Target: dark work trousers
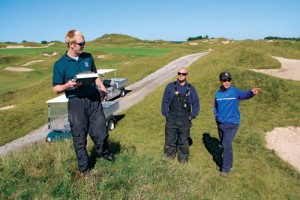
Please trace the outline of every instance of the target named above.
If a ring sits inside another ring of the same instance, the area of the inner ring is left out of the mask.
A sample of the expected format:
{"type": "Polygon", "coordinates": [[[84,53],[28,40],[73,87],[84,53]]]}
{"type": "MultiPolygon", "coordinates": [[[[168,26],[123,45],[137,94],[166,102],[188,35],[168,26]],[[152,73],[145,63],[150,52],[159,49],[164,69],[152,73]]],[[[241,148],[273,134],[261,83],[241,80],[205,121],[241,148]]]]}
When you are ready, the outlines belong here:
{"type": "Polygon", "coordinates": [[[178,153],[178,161],[180,162],[184,162],[188,161],[189,153],[189,146],[188,139],[190,136],[190,129],[191,123],[189,119],[187,114],[183,115],[181,115],[169,113],[169,114],[166,119],[165,134],[165,141],[164,152],[166,156],[175,158],[176,157],[176,153],[178,153]]]}
{"type": "Polygon", "coordinates": [[[218,123],[218,132],[221,143],[223,150],[223,161],[222,166],[221,168],[222,172],[230,172],[231,169],[233,165],[233,150],[232,145],[233,141],[238,129],[239,125],[240,124],[224,124],[218,123]]]}
{"type": "Polygon", "coordinates": [[[87,141],[87,134],[89,133],[91,138],[95,145],[96,154],[100,156],[104,154],[108,154],[110,152],[107,146],[108,132],[105,119],[103,108],[100,100],[100,96],[101,95],[97,94],[93,96],[86,98],[80,98],[76,97],[72,98],[68,101],[68,118],[70,123],[73,139],[73,143],[77,159],[79,172],[85,171],[89,169],[89,159],[86,147],[87,141]]]}

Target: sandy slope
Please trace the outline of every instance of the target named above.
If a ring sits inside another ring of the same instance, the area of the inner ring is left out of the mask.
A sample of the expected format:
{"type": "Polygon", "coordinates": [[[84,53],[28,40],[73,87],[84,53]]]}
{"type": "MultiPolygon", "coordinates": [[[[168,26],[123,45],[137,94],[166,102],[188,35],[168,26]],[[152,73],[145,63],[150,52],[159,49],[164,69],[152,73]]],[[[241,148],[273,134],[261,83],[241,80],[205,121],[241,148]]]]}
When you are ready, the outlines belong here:
{"type": "MultiPolygon", "coordinates": [[[[266,133],[267,148],[274,150],[278,156],[280,156],[284,160],[291,164],[299,173],[300,171],[300,127],[278,127],[270,132],[266,133]]],[[[278,60],[282,65],[280,69],[274,69],[252,70],[255,71],[285,79],[300,81],[300,60],[281,58],[283,57],[273,57],[278,60]]]]}
{"type": "Polygon", "coordinates": [[[260,72],[266,74],[267,74],[281,78],[286,79],[298,81],[300,81],[300,60],[290,59],[288,59],[280,57],[274,57],[273,55],[273,58],[277,59],[281,64],[282,65],[280,69],[262,69],[260,70],[252,69],[253,71],[260,72]]]}

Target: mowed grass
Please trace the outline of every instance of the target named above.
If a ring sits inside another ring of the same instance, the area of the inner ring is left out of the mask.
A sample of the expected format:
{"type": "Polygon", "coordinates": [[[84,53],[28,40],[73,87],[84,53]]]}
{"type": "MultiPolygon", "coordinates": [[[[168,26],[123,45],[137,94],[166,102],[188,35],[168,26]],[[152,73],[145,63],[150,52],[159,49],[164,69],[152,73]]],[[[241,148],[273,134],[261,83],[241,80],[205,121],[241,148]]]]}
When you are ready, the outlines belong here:
{"type": "MultiPolygon", "coordinates": [[[[196,87],[201,99],[201,111],[199,116],[194,120],[191,132],[194,143],[191,147],[190,159],[187,165],[181,165],[175,160],[166,160],[163,156],[164,130],[165,121],[160,112],[161,100],[166,83],[150,94],[141,102],[117,116],[119,120],[115,129],[111,131],[109,145],[116,155],[118,159],[113,163],[100,159],[92,159],[93,171],[93,176],[81,178],[77,175],[77,164],[71,140],[54,143],[41,143],[1,158],[0,166],[1,174],[0,183],[1,199],[299,199],[300,175],[288,164],[282,160],[273,152],[265,148],[265,133],[278,126],[299,126],[300,122],[299,115],[300,111],[299,98],[299,82],[285,80],[249,71],[249,68],[279,67],[279,63],[270,57],[274,52],[278,52],[277,56],[284,56],[285,47],[271,45],[260,41],[241,41],[228,45],[216,44],[214,51],[200,59],[191,66],[188,80],[196,87]],[[242,118],[240,127],[234,142],[234,168],[228,179],[219,178],[216,168],[220,161],[221,155],[221,148],[218,143],[217,132],[213,114],[213,106],[214,94],[218,87],[218,74],[225,70],[230,71],[233,77],[233,85],[245,90],[251,87],[258,87],[262,88],[259,95],[250,100],[241,102],[240,106],[242,118]],[[257,44],[262,48],[256,49],[257,44]]],[[[292,58],[299,54],[299,50],[295,49],[288,55],[292,58]]],[[[93,144],[89,138],[88,147],[91,156],[93,151],[93,144]]]]}

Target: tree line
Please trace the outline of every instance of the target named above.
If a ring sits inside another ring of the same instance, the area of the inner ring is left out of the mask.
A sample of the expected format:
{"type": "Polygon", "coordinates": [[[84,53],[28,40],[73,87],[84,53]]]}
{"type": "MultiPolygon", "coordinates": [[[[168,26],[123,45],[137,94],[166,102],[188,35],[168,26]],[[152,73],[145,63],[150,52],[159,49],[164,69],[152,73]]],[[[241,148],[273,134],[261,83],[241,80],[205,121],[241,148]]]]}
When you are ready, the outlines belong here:
{"type": "Polygon", "coordinates": [[[300,37],[296,38],[294,37],[290,38],[284,37],[273,36],[269,36],[264,38],[266,40],[291,40],[300,41],[300,37]]]}
{"type": "Polygon", "coordinates": [[[187,40],[187,41],[200,40],[205,39],[209,39],[209,36],[207,35],[203,36],[191,37],[190,36],[187,40]]]}
{"type": "MultiPolygon", "coordinates": [[[[42,43],[40,44],[46,44],[56,42],[60,42],[55,40],[56,41],[49,41],[49,42],[45,40],[44,40],[40,42],[42,43]]],[[[5,42],[3,43],[12,44],[18,44],[18,42],[5,42]]],[[[29,41],[23,40],[22,43],[26,43],[29,41]]]]}

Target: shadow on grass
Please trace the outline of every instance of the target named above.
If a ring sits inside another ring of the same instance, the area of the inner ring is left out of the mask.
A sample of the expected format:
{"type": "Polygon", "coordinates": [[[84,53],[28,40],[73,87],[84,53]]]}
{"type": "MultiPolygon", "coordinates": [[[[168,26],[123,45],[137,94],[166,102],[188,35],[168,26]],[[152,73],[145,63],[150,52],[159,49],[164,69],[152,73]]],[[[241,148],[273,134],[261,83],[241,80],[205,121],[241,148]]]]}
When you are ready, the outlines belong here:
{"type": "Polygon", "coordinates": [[[117,123],[125,117],[125,114],[120,114],[122,115],[114,115],[114,118],[116,122],[117,123]]]}
{"type": "Polygon", "coordinates": [[[212,156],[214,161],[218,167],[221,167],[222,165],[222,148],[218,139],[214,137],[210,137],[212,136],[208,133],[204,133],[202,139],[205,146],[208,151],[212,156]]]}
{"type": "MultiPolygon", "coordinates": [[[[108,141],[107,143],[109,148],[114,155],[118,154],[120,152],[121,146],[119,142],[112,142],[108,141]]],[[[89,161],[89,165],[91,169],[94,168],[95,165],[97,161],[97,157],[98,159],[99,157],[96,152],[95,148],[94,147],[91,153],[89,161]]]]}
{"type": "Polygon", "coordinates": [[[122,120],[125,116],[125,114],[120,114],[122,115],[114,115],[113,118],[116,125],[118,124],[118,122],[122,120]]]}

